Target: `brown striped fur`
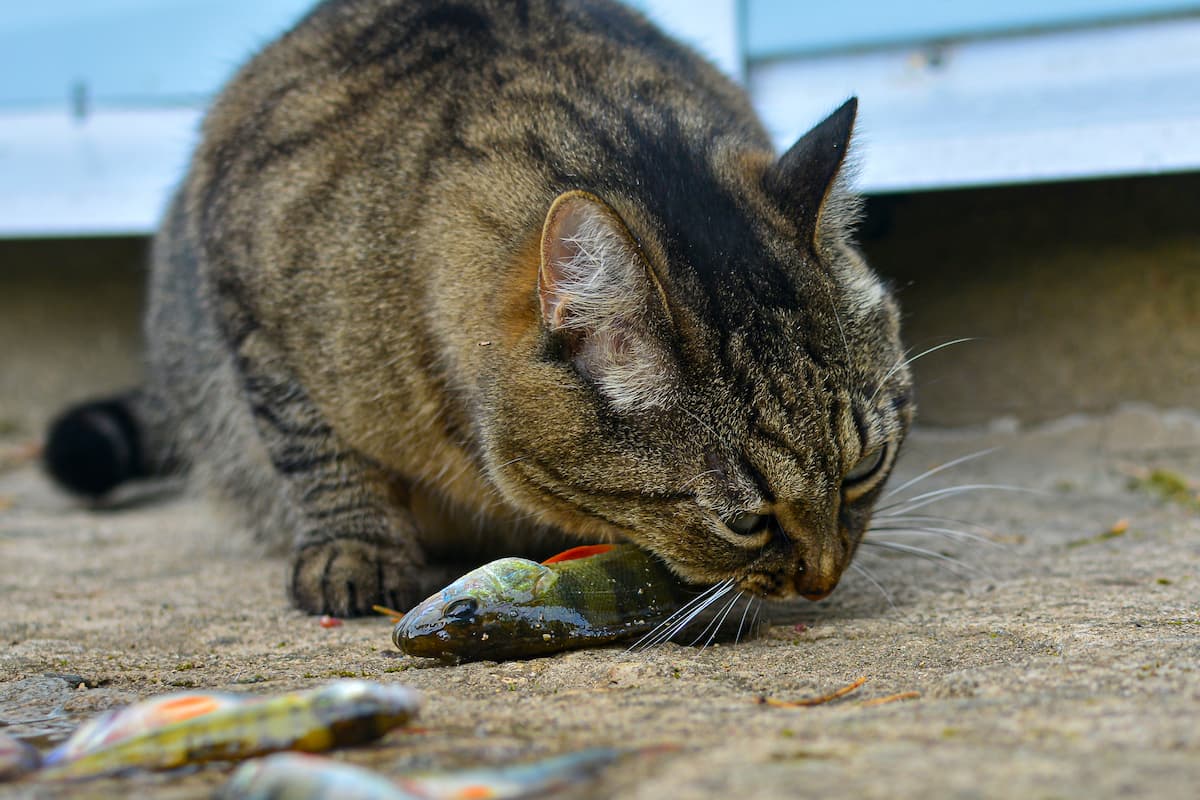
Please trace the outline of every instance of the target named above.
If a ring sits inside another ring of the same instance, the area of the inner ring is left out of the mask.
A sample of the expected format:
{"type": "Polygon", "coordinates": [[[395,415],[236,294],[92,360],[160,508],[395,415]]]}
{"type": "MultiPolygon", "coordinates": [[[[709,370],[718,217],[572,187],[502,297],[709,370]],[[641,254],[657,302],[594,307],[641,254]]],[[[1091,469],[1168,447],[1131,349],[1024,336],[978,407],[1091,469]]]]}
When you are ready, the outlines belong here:
{"type": "Polygon", "coordinates": [[[205,121],[202,140],[156,242],[147,326],[149,375],[137,407],[162,462],[184,466],[239,510],[263,541],[286,543],[295,554],[289,592],[297,606],[313,612],[361,613],[377,602],[403,608],[417,600],[424,559],[528,551],[546,541],[632,539],[693,581],[737,578],[743,587],[768,596],[825,595],[849,563],[912,414],[894,303],[848,240],[857,207],[838,178],[853,120],[853,103],[838,111],[778,162],[742,91],[696,55],[666,38],[637,15],[606,0],[328,0],[244,67],[219,97],[205,121]],[[586,282],[566,287],[566,269],[606,271],[608,294],[590,299],[586,282]],[[880,447],[886,454],[868,480],[847,483],[845,474],[880,447]],[[570,238],[589,220],[606,238],[594,247],[570,238]],[[764,515],[758,528],[740,534],[725,525],[751,512],[764,515]],[[556,199],[565,196],[561,221],[546,223],[556,199]]]}

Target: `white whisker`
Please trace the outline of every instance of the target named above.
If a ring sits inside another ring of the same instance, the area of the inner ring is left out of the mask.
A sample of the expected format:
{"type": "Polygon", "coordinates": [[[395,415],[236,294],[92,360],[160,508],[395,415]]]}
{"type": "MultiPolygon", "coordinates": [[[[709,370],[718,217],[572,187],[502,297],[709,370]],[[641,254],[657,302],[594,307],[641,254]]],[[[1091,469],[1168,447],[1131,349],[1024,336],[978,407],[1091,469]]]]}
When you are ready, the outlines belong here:
{"type": "Polygon", "coordinates": [[[725,594],[733,588],[733,581],[730,580],[722,584],[720,590],[695,607],[687,614],[678,620],[669,630],[665,631],[653,645],[658,645],[669,641],[687,629],[695,620],[700,615],[710,606],[721,599],[725,594]]]}
{"type": "Polygon", "coordinates": [[[873,575],[863,566],[857,563],[853,562],[849,565],[854,571],[861,575],[871,583],[875,588],[879,590],[893,611],[898,610],[891,595],[873,575]]]}
{"type": "Polygon", "coordinates": [[[948,524],[971,527],[985,534],[990,533],[991,529],[985,525],[967,520],[935,515],[899,513],[895,514],[878,514],[873,520],[877,522],[881,521],[887,524],[928,523],[948,524]]]}
{"type": "Polygon", "coordinates": [[[969,532],[951,528],[920,526],[886,525],[877,527],[873,526],[866,533],[885,532],[891,534],[918,534],[939,536],[948,539],[958,541],[975,541],[1002,550],[1007,548],[1002,544],[969,532]]]}
{"type": "Polygon", "coordinates": [[[1045,494],[1037,490],[1006,484],[966,484],[932,491],[917,495],[877,508],[875,512],[905,514],[912,511],[943,499],[975,491],[1002,491],[1025,492],[1035,494],[1045,494]]]}
{"type": "Polygon", "coordinates": [[[752,607],[757,599],[755,596],[751,595],[748,599],[739,624],[735,638],[735,644],[739,644],[743,632],[747,616],[751,607],[752,607]]]}
{"type": "Polygon", "coordinates": [[[961,560],[927,549],[895,542],[883,540],[874,540],[864,539],[861,544],[885,550],[912,555],[929,560],[944,563],[949,568],[961,569],[971,574],[978,575],[986,574],[984,571],[961,560]]]}
{"type": "Polygon", "coordinates": [[[712,600],[721,596],[733,586],[733,579],[727,580],[710,587],[675,611],[653,629],[641,637],[628,648],[626,652],[631,652],[641,649],[648,649],[669,639],[678,632],[675,628],[675,624],[682,620],[685,626],[691,619],[693,607],[699,606],[695,613],[703,610],[712,600]]]}
{"type": "Polygon", "coordinates": [[[897,494],[907,488],[945,470],[992,453],[1001,448],[993,447],[965,455],[928,470],[907,481],[899,486],[891,489],[879,499],[884,500],[897,494]]]}
{"type": "Polygon", "coordinates": [[[908,366],[917,360],[932,353],[953,345],[975,341],[978,337],[965,337],[960,339],[951,340],[929,348],[916,355],[909,358],[903,362],[901,366],[908,366]]]}
{"type": "Polygon", "coordinates": [[[942,349],[954,345],[974,341],[976,337],[968,337],[948,341],[928,349],[916,355],[906,359],[902,358],[888,371],[878,385],[868,401],[868,405],[872,404],[880,392],[887,383],[888,379],[898,371],[910,365],[917,360],[925,356],[942,349]]]}
{"type": "Polygon", "coordinates": [[[848,365],[852,360],[851,353],[837,306],[834,300],[832,289],[828,283],[823,283],[838,330],[843,343],[848,365]]]}
{"type": "Polygon", "coordinates": [[[715,639],[729,613],[741,597],[743,592],[738,592],[722,610],[715,615],[712,622],[700,635],[696,640],[691,643],[692,646],[711,629],[711,634],[700,649],[702,650],[709,646],[715,639]]]}
{"type": "Polygon", "coordinates": [[[758,598],[759,601],[755,609],[755,612],[750,624],[750,631],[753,632],[757,630],[757,623],[760,611],[763,609],[764,601],[760,598],[758,598]]]}

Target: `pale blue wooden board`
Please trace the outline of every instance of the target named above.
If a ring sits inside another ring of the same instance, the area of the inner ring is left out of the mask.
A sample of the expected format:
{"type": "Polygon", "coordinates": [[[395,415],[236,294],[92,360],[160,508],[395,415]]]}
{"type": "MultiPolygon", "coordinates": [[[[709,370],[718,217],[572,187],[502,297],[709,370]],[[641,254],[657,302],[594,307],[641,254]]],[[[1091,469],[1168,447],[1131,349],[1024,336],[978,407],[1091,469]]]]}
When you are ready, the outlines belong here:
{"type": "Polygon", "coordinates": [[[889,0],[743,0],[745,56],[751,60],[841,49],[854,49],[924,40],[983,36],[1068,26],[1079,26],[1179,13],[1200,13],[1200,3],[1195,0],[889,0]]]}
{"type": "Polygon", "coordinates": [[[46,0],[38,5],[6,0],[0,4],[0,109],[69,104],[77,84],[84,84],[91,104],[132,107],[175,105],[209,97],[250,53],[298,19],[312,4],[311,0],[46,0]]]}
{"type": "MultiPolygon", "coordinates": [[[[1033,0],[776,2],[769,0],[629,0],[736,76],[744,77],[769,129],[781,149],[853,92],[862,100],[857,150],[863,165],[861,187],[868,191],[895,191],[1200,169],[1200,0],[1033,0]],[[761,26],[741,29],[758,49],[746,58],[736,19],[761,26]],[[1195,13],[1150,22],[1140,21],[1185,9],[1195,13]]],[[[310,0],[0,0],[0,236],[146,232],[154,226],[171,186],[182,174],[204,106],[239,62],[307,11],[310,0]],[[86,114],[71,115],[71,95],[79,81],[87,85],[86,114]]]]}

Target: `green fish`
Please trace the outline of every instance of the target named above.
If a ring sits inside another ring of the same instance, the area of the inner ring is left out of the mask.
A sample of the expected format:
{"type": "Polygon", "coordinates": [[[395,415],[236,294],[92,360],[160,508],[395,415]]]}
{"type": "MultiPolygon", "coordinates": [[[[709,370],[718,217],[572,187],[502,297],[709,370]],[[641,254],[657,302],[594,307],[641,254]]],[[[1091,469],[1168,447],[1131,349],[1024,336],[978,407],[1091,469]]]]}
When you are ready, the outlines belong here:
{"type": "Polygon", "coordinates": [[[420,695],[409,687],[358,680],[340,680],[316,689],[266,697],[225,694],[173,694],[151,699],[101,716],[82,726],[68,741],[46,756],[41,778],[51,780],[74,780],[116,774],[135,769],[165,770],[212,761],[240,760],[282,750],[314,752],[371,741],[408,722],[416,715],[420,695]]]}
{"type": "Polygon", "coordinates": [[[652,555],[632,545],[602,545],[571,549],[543,563],[515,557],[499,559],[468,573],[405,614],[393,631],[393,642],[406,654],[455,662],[528,658],[574,648],[617,642],[652,631],[696,595],[652,555]]]}

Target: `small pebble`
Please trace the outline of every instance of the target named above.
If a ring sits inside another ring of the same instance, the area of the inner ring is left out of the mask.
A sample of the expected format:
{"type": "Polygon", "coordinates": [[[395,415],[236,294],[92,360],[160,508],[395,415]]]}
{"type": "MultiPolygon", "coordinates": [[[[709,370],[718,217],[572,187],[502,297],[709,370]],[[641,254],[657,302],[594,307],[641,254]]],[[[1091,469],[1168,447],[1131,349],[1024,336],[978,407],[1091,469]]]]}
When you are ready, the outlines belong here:
{"type": "Polygon", "coordinates": [[[319,625],[324,628],[331,628],[339,626],[343,624],[341,619],[327,615],[323,615],[319,621],[319,625]]]}

